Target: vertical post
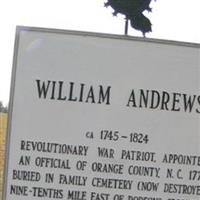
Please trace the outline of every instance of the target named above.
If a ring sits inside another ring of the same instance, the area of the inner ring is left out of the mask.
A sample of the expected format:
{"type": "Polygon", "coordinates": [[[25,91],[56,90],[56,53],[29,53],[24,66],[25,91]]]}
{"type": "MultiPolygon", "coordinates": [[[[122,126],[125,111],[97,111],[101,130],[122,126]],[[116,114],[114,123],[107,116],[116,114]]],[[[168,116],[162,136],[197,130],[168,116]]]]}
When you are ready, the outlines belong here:
{"type": "Polygon", "coordinates": [[[125,23],[125,35],[128,35],[128,23],[129,21],[127,17],[126,16],[125,23]]]}

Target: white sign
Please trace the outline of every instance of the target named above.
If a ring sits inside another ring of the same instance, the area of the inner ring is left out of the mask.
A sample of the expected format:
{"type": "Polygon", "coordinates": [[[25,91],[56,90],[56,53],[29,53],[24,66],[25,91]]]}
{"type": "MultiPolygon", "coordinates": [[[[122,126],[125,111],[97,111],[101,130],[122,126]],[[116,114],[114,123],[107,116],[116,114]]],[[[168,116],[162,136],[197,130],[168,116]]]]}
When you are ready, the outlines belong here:
{"type": "Polygon", "coordinates": [[[75,32],[23,27],[18,27],[17,30],[12,87],[7,160],[4,193],[4,200],[62,199],[67,200],[170,200],[174,199],[191,200],[199,200],[200,196],[200,94],[199,75],[200,67],[200,50],[199,45],[101,34],[75,32]]]}

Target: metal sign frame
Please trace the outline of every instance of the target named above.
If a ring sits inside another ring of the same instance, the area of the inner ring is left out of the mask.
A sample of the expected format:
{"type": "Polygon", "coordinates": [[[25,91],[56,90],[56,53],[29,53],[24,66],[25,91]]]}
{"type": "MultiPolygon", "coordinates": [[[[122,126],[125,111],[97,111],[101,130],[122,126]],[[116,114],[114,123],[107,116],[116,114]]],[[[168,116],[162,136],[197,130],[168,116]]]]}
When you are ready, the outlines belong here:
{"type": "Polygon", "coordinates": [[[13,66],[11,84],[9,108],[8,126],[6,144],[6,149],[5,158],[6,158],[4,170],[4,182],[3,199],[6,200],[6,192],[8,175],[9,163],[8,163],[10,152],[10,142],[12,127],[11,128],[13,113],[13,105],[15,94],[15,85],[16,79],[17,63],[19,54],[18,47],[19,49],[20,36],[19,38],[20,34],[21,31],[51,33],[56,33],[66,35],[79,35],[77,36],[104,38],[123,40],[130,41],[134,41],[146,43],[150,43],[166,45],[178,46],[189,47],[200,49],[200,44],[189,43],[185,42],[181,42],[166,40],[151,39],[145,38],[135,37],[125,36],[106,34],[98,33],[84,32],[74,31],[64,30],[52,29],[40,28],[32,27],[18,26],[16,30],[16,35],[14,51],[13,66]]]}

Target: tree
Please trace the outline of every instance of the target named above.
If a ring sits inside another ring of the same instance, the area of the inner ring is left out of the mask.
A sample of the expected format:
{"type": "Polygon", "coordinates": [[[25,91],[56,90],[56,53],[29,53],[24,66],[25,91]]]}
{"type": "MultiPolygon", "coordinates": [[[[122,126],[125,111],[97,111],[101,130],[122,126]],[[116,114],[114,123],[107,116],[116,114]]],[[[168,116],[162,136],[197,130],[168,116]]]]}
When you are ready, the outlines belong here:
{"type": "MultiPolygon", "coordinates": [[[[151,23],[150,20],[142,13],[145,11],[151,12],[153,10],[150,8],[150,4],[152,0],[109,0],[105,3],[105,7],[111,6],[114,10],[113,15],[116,16],[117,16],[118,13],[125,15],[126,23],[127,27],[128,25],[128,20],[130,20],[132,28],[133,28],[142,32],[142,33],[145,38],[145,34],[152,31],[151,27],[151,23]]],[[[126,33],[124,34],[127,34],[127,31],[125,31],[126,33]]]]}
{"type": "Polygon", "coordinates": [[[3,104],[0,100],[0,112],[2,112],[3,108],[3,104]]]}
{"type": "Polygon", "coordinates": [[[6,105],[5,108],[3,104],[1,100],[0,102],[0,112],[7,113],[8,111],[8,107],[6,105]]]}

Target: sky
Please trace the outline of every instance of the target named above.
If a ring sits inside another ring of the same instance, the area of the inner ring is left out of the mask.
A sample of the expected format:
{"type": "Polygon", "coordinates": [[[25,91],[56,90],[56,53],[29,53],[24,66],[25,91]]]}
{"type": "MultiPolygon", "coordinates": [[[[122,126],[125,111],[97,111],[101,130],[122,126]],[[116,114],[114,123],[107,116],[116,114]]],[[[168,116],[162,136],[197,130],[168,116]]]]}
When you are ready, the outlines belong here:
{"type": "MultiPolygon", "coordinates": [[[[16,26],[19,25],[35,27],[54,28],[58,29],[84,31],[124,35],[124,16],[119,14],[116,18],[112,16],[113,8],[105,8],[104,3],[108,0],[5,0],[1,1],[0,16],[0,54],[0,101],[3,101],[4,105],[7,105],[9,101],[10,87],[15,35],[16,26]]],[[[152,26],[152,33],[145,35],[149,38],[180,41],[195,43],[200,43],[200,22],[199,24],[200,14],[199,10],[200,6],[200,0],[152,0],[151,6],[153,12],[151,13],[145,12],[144,14],[151,20],[152,26]]],[[[129,27],[129,36],[143,37],[139,31],[136,31],[129,27]]]]}

